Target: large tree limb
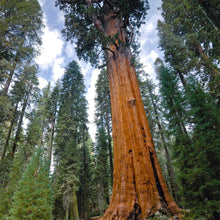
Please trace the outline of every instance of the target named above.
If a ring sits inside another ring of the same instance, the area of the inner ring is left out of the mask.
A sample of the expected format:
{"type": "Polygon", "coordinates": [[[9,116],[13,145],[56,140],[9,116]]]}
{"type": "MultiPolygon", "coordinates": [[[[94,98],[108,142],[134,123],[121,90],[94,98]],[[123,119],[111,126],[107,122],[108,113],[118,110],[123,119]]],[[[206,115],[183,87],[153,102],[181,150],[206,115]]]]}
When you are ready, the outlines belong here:
{"type": "MultiPolygon", "coordinates": [[[[95,13],[94,12],[92,16],[93,22],[96,28],[104,33],[104,28],[102,24],[101,19],[100,21],[95,13]]],[[[88,7],[93,7],[93,3],[97,3],[97,1],[93,2],[95,1],[90,0],[86,0],[86,3],[88,7]]]]}

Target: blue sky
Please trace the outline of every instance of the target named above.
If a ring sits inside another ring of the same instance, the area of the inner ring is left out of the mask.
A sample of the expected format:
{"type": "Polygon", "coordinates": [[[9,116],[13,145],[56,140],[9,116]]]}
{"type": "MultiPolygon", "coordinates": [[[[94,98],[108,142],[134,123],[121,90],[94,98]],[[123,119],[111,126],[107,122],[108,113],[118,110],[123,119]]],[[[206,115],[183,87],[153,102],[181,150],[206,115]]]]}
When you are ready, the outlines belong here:
{"type": "MultiPolygon", "coordinates": [[[[94,141],[95,135],[94,118],[95,104],[94,100],[95,96],[95,85],[99,72],[97,69],[92,68],[90,64],[83,61],[79,61],[74,50],[74,45],[70,44],[70,42],[66,42],[64,38],[60,33],[64,26],[64,17],[61,11],[55,5],[55,0],[38,0],[42,8],[45,26],[42,37],[43,44],[40,48],[40,55],[36,59],[40,71],[39,76],[40,88],[45,87],[50,80],[52,85],[63,76],[65,67],[73,60],[78,61],[85,79],[87,91],[86,97],[88,101],[89,129],[90,134],[94,141]]],[[[149,0],[150,5],[150,9],[146,18],[146,23],[142,26],[140,31],[141,33],[140,39],[141,47],[141,51],[140,55],[141,61],[144,65],[144,68],[151,78],[155,78],[154,70],[153,66],[154,62],[157,57],[162,57],[162,53],[158,50],[158,40],[156,28],[157,20],[161,18],[159,8],[161,4],[161,0],[149,0]]]]}

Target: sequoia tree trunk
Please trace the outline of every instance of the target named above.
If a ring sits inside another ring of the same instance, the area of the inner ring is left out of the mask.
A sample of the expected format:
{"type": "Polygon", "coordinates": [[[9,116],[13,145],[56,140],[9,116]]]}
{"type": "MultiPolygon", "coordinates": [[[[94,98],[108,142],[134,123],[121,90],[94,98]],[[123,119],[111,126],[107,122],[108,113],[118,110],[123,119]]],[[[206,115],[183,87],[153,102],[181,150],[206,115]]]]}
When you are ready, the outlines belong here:
{"type": "Polygon", "coordinates": [[[131,63],[131,53],[129,48],[125,46],[125,39],[126,33],[122,26],[122,22],[114,15],[105,16],[105,35],[112,36],[119,34],[119,40],[108,46],[106,54],[107,67],[110,86],[112,117],[113,140],[114,146],[114,174],[112,195],[110,204],[104,215],[101,219],[106,220],[115,219],[119,220],[126,219],[145,219],[153,215],[158,212],[164,212],[173,215],[179,215],[182,211],[175,203],[170,195],[164,180],[155,151],[154,146],[145,112],[140,93],[136,76],[135,70],[131,63]]]}

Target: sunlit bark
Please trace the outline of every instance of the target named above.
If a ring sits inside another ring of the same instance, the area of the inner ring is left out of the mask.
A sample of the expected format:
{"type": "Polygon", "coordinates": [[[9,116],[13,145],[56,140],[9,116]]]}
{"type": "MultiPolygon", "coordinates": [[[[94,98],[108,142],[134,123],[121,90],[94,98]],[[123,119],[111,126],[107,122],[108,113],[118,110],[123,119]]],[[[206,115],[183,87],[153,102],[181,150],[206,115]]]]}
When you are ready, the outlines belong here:
{"type": "Polygon", "coordinates": [[[104,29],[107,36],[112,36],[118,33],[121,43],[117,41],[113,44],[109,46],[109,50],[106,53],[107,68],[110,85],[113,135],[114,151],[114,171],[113,190],[111,200],[109,207],[101,220],[117,219],[145,219],[153,215],[157,212],[162,212],[169,213],[173,215],[179,215],[181,210],[172,199],[170,195],[162,174],[154,148],[154,144],[151,135],[140,93],[136,76],[135,70],[131,63],[131,53],[129,49],[123,45],[126,36],[120,20],[113,15],[109,15],[104,17],[105,21],[104,29]]]}

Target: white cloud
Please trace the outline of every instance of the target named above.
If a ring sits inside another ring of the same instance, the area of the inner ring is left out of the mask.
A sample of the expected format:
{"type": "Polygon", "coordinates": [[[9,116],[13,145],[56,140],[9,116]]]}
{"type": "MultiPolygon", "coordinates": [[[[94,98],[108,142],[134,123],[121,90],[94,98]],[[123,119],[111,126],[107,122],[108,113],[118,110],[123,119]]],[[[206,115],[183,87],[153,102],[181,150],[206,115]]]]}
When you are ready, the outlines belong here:
{"type": "Polygon", "coordinates": [[[159,19],[162,19],[161,15],[159,10],[155,9],[154,9],[152,10],[151,10],[146,18],[145,23],[141,28],[141,47],[141,51],[143,51],[142,55],[143,54],[149,53],[152,48],[153,47],[157,47],[159,39],[158,37],[157,30],[157,23],[159,19]]]}
{"type": "Polygon", "coordinates": [[[39,3],[42,8],[45,3],[45,0],[38,0],[39,3]]]}
{"type": "Polygon", "coordinates": [[[88,92],[86,96],[86,98],[88,102],[89,106],[88,112],[89,126],[88,124],[89,130],[89,132],[93,141],[94,142],[95,142],[96,126],[94,122],[95,104],[95,93],[96,95],[95,89],[95,85],[97,81],[100,71],[96,69],[92,72],[91,83],[89,89],[88,87],[88,92]]]}
{"type": "Polygon", "coordinates": [[[145,64],[144,65],[144,68],[145,72],[152,76],[153,76],[155,71],[154,70],[154,63],[156,59],[156,57],[157,59],[159,55],[158,54],[155,50],[151,50],[150,54],[149,55],[145,57],[141,57],[141,63],[145,64]]]}
{"type": "Polygon", "coordinates": [[[56,58],[60,55],[61,55],[63,44],[62,38],[61,40],[60,38],[60,34],[58,30],[56,30],[50,31],[47,26],[44,29],[44,33],[42,37],[42,42],[43,42],[41,47],[40,50],[41,51],[40,56],[39,55],[36,59],[36,62],[40,65],[44,67],[48,66],[46,65],[51,65],[56,58]]]}
{"type": "Polygon", "coordinates": [[[74,45],[69,43],[67,43],[65,49],[65,54],[66,54],[68,58],[73,58],[75,55],[74,45]]]}
{"type": "Polygon", "coordinates": [[[51,75],[52,83],[53,84],[57,79],[61,78],[64,73],[64,67],[63,69],[64,63],[64,57],[62,56],[62,52],[64,44],[63,40],[62,40],[60,32],[56,29],[52,30],[52,31],[48,28],[46,19],[44,19],[45,29],[44,27],[42,39],[42,44],[40,48],[40,55],[35,59],[36,63],[40,66],[41,69],[46,70],[51,69],[54,71],[51,73],[46,73],[51,75]]]}
{"type": "Polygon", "coordinates": [[[41,77],[38,77],[39,84],[38,88],[39,86],[39,89],[42,89],[47,86],[48,82],[47,80],[41,77]]]}
{"type": "Polygon", "coordinates": [[[63,58],[58,58],[53,61],[53,73],[52,78],[54,82],[61,78],[63,76],[65,69],[63,66],[64,62],[64,58],[62,57],[63,58]]]}
{"type": "Polygon", "coordinates": [[[87,74],[90,69],[91,69],[91,65],[90,64],[83,61],[80,61],[79,64],[81,68],[81,73],[82,73],[85,78],[87,74]]]}

